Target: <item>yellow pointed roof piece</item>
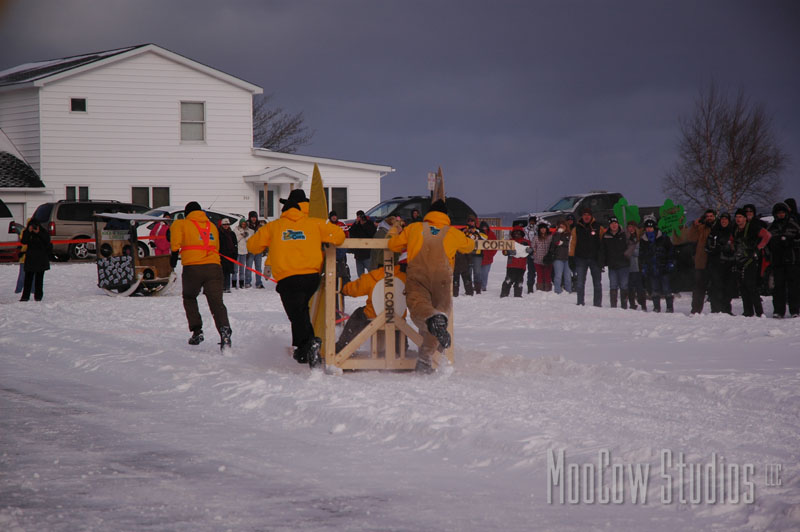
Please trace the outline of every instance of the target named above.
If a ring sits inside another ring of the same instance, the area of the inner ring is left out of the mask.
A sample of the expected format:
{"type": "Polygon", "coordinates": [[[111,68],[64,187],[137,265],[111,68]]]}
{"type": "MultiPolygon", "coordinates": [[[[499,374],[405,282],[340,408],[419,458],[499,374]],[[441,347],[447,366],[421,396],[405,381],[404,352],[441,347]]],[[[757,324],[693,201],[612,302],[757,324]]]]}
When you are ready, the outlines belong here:
{"type": "Polygon", "coordinates": [[[327,204],[322,178],[317,164],[315,162],[313,170],[309,201],[309,216],[316,218],[327,219],[328,215],[327,204]]]}

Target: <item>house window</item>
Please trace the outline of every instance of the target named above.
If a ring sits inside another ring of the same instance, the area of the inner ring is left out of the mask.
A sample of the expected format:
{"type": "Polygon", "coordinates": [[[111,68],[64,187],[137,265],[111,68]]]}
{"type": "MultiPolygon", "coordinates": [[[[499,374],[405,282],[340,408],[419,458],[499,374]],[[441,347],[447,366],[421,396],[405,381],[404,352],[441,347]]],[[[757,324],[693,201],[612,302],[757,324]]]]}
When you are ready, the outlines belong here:
{"type": "Polygon", "coordinates": [[[169,187],[132,187],[132,203],[148,206],[154,208],[169,205],[170,201],[170,192],[169,187]]]}
{"type": "Polygon", "coordinates": [[[87,102],[85,98],[71,98],[70,105],[70,110],[73,112],[87,112],[87,102]]]}
{"type": "Polygon", "coordinates": [[[201,141],[205,140],[205,104],[202,102],[181,102],[181,121],[180,125],[181,131],[181,141],[201,141]]]}
{"type": "Polygon", "coordinates": [[[73,201],[77,200],[84,201],[89,199],[89,186],[66,186],[66,200],[73,201]]]}
{"type": "Polygon", "coordinates": [[[325,187],[325,192],[328,209],[328,211],[335,210],[340,219],[345,219],[348,215],[347,187],[325,187]]]}

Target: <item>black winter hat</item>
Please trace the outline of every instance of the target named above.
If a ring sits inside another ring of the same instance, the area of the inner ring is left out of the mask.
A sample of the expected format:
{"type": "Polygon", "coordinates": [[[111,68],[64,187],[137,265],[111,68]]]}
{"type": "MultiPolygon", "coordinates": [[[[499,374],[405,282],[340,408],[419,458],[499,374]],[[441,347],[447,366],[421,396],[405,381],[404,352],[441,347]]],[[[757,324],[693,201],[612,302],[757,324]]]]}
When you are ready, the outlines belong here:
{"type": "Polygon", "coordinates": [[[581,209],[581,215],[588,213],[589,215],[593,214],[591,208],[588,207],[588,206],[581,209]]]}
{"type": "Polygon", "coordinates": [[[331,217],[336,216],[338,219],[338,215],[335,210],[331,210],[328,217],[331,218],[331,217]]]}
{"type": "Polygon", "coordinates": [[[434,201],[431,205],[430,210],[430,211],[443,212],[441,213],[447,214],[447,208],[445,200],[439,200],[434,201]]]}
{"type": "Polygon", "coordinates": [[[247,218],[256,217],[257,219],[258,215],[256,211],[250,211],[247,218]]]}
{"type": "Polygon", "coordinates": [[[781,211],[786,212],[784,213],[789,214],[789,207],[783,202],[778,202],[773,206],[772,213],[773,216],[777,216],[777,213],[781,211]]]}
{"type": "Polygon", "coordinates": [[[791,212],[797,214],[798,210],[797,209],[797,203],[795,199],[793,198],[788,198],[784,200],[784,202],[791,210],[791,212]]]}
{"type": "Polygon", "coordinates": [[[194,211],[198,211],[202,210],[202,209],[199,203],[195,201],[190,201],[192,202],[187,203],[184,209],[184,215],[188,215],[190,213],[194,211]]]}
{"type": "Polygon", "coordinates": [[[754,213],[756,213],[756,208],[754,204],[745,204],[742,209],[745,211],[751,211],[754,213]]]}
{"type": "Polygon", "coordinates": [[[656,228],[657,224],[656,220],[652,218],[648,218],[643,222],[644,227],[651,227],[656,228]]]}
{"type": "Polygon", "coordinates": [[[719,217],[720,219],[723,218],[727,218],[730,222],[731,218],[731,215],[727,212],[722,212],[719,217]]]}
{"type": "Polygon", "coordinates": [[[735,212],[735,216],[741,215],[746,217],[746,213],[745,208],[738,208],[735,212]]]}
{"type": "Polygon", "coordinates": [[[619,225],[619,221],[618,218],[615,216],[611,216],[610,218],[609,216],[608,223],[610,224],[614,222],[618,223],[619,225]]]}
{"type": "Polygon", "coordinates": [[[293,189],[290,193],[287,199],[279,199],[280,203],[284,205],[282,212],[284,212],[292,208],[299,208],[299,204],[305,202],[309,201],[307,198],[303,189],[293,189]]]}

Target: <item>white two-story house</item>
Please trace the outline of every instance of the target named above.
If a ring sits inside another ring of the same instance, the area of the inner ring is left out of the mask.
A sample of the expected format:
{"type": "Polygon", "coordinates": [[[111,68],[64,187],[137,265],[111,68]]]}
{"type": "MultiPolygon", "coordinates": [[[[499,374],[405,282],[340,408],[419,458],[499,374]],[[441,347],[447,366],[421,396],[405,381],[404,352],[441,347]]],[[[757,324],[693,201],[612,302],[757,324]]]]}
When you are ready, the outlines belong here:
{"type": "Polygon", "coordinates": [[[253,148],[252,113],[253,96],[262,93],[261,87],[152,44],[148,44],[84,55],[26,64],[0,72],[0,134],[16,149],[12,151],[37,173],[45,187],[24,181],[0,182],[0,197],[24,218],[30,215],[40,203],[65,199],[110,199],[148,205],[152,207],[198,201],[204,208],[245,214],[252,209],[268,219],[280,214],[278,199],[294,188],[309,190],[314,163],[319,165],[330,206],[343,218],[353,217],[358,209],[368,209],[380,201],[380,178],[395,170],[390,166],[275,152],[253,148]]]}

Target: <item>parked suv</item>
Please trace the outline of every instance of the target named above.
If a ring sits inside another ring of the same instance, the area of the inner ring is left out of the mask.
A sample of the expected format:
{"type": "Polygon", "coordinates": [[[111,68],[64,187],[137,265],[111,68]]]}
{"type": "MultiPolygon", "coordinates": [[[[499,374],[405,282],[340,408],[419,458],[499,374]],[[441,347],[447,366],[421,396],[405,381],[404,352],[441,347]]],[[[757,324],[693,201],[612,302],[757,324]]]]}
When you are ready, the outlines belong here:
{"type": "Polygon", "coordinates": [[[94,239],[94,213],[142,213],[148,210],[147,206],[108,200],[89,200],[83,201],[61,200],[61,201],[45,203],[39,206],[33,214],[33,218],[39,221],[48,231],[53,242],[53,254],[58,258],[63,260],[74,259],[87,259],[94,253],[94,243],[83,243],[61,244],[54,242],[61,240],[69,240],[94,239]]]}
{"type": "MultiPolygon", "coordinates": [[[[399,216],[407,221],[411,218],[411,214],[414,209],[418,210],[423,217],[428,211],[431,204],[431,200],[429,196],[408,196],[404,197],[396,197],[383,201],[370,209],[365,213],[373,222],[381,222],[387,215],[399,216]]],[[[469,214],[476,215],[475,211],[464,202],[457,198],[448,196],[446,200],[449,216],[453,225],[466,225],[466,221],[469,214]]],[[[353,224],[355,220],[346,220],[345,222],[348,226],[353,224]]]]}
{"type": "MultiPolygon", "coordinates": [[[[0,243],[5,244],[15,243],[19,240],[18,236],[21,229],[17,227],[16,223],[10,210],[0,198],[0,243]]],[[[0,262],[13,261],[17,260],[18,256],[18,246],[2,245],[0,248],[0,262]]],[[[24,220],[20,220],[19,223],[24,223],[24,220]]]]}
{"type": "MultiPolygon", "coordinates": [[[[139,239],[139,248],[138,249],[139,257],[146,257],[153,253],[154,244],[148,246],[145,243],[150,234],[150,232],[156,224],[156,222],[149,223],[140,225],[137,229],[137,235],[139,239]]],[[[170,214],[172,220],[184,219],[184,206],[162,206],[148,210],[145,214],[150,216],[163,217],[166,213],[170,214]]],[[[228,218],[234,228],[239,220],[245,218],[240,214],[209,210],[205,209],[204,211],[211,222],[219,228],[220,222],[223,218],[228,218]]]]}

